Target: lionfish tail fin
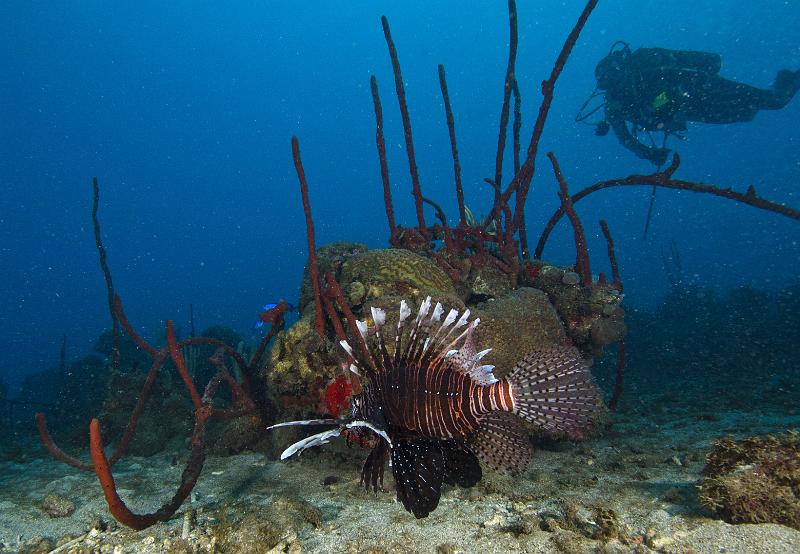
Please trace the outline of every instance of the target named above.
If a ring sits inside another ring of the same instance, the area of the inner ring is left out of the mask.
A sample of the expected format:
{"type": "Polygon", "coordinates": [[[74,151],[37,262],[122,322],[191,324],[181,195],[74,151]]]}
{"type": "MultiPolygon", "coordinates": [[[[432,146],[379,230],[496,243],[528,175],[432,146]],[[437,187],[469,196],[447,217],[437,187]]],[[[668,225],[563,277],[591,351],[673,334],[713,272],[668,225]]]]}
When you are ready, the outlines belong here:
{"type": "Polygon", "coordinates": [[[508,379],[511,385],[514,402],[514,412],[523,418],[549,431],[564,432],[572,439],[583,439],[602,411],[601,395],[593,379],[589,369],[591,362],[584,359],[576,348],[561,346],[532,352],[516,364],[508,379]]]}

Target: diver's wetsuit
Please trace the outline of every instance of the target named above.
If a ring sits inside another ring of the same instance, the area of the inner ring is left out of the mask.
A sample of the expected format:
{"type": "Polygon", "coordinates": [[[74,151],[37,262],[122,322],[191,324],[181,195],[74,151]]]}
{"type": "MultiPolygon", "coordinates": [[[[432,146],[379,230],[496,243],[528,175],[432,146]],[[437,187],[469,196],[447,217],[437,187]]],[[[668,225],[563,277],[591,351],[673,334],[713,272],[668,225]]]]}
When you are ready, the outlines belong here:
{"type": "Polygon", "coordinates": [[[614,52],[599,62],[596,71],[598,88],[605,91],[606,104],[605,111],[606,120],[622,144],[639,157],[660,165],[665,162],[669,149],[642,144],[631,132],[626,122],[631,122],[639,129],[649,131],[679,132],[686,130],[687,121],[721,124],[750,121],[760,109],[782,109],[800,88],[800,71],[780,71],[771,89],[762,89],[720,77],[721,59],[718,54],[695,51],[680,51],[657,48],[640,48],[632,52],[628,50],[614,52]]]}

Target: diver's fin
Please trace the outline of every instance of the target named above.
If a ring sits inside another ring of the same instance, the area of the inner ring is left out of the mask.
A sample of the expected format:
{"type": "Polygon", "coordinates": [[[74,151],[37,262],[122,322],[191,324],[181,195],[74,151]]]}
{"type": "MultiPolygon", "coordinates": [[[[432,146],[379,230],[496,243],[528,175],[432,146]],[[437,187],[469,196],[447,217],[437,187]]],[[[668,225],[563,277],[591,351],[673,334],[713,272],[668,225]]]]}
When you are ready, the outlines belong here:
{"type": "Polygon", "coordinates": [[[778,95],[782,96],[793,97],[800,89],[800,70],[794,71],[784,69],[778,71],[773,85],[773,89],[778,95]]]}

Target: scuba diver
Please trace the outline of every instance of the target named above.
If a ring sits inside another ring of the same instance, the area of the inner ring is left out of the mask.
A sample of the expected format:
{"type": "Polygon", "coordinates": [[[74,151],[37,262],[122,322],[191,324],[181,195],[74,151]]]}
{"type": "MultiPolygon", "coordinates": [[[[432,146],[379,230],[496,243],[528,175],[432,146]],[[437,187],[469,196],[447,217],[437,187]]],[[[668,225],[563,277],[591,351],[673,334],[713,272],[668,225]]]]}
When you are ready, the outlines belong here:
{"type": "Polygon", "coordinates": [[[751,121],[759,110],[776,110],[785,107],[800,88],[800,71],[780,70],[771,88],[763,89],[720,77],[721,58],[718,54],[698,51],[682,51],[659,48],[639,48],[632,52],[627,42],[617,41],[612,47],[608,55],[597,64],[595,71],[597,87],[578,113],[575,120],[594,125],[597,136],[605,136],[611,128],[621,144],[640,158],[648,160],[660,167],[664,165],[670,150],[666,146],[667,137],[674,136],[682,139],[688,121],[721,124],[751,121]],[[586,120],[604,107],[604,119],[593,123],[586,120]],[[605,102],[583,113],[589,104],[601,95],[605,102]],[[651,135],[655,132],[663,132],[663,140],[659,146],[651,135]],[[641,133],[646,134],[648,144],[639,139],[641,133]]]}

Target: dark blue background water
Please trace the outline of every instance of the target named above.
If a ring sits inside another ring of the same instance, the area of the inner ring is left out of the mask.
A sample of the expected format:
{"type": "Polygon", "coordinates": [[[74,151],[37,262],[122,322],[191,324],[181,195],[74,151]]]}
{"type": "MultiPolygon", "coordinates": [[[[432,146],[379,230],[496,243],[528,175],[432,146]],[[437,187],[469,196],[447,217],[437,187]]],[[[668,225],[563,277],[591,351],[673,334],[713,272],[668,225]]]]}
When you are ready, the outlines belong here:
{"type": "MultiPolygon", "coordinates": [[[[491,195],[482,178],[492,175],[507,53],[508,23],[505,3],[415,2],[198,3],[194,2],[9,2],[0,3],[0,338],[3,348],[0,377],[15,384],[27,373],[56,363],[62,334],[67,334],[70,357],[88,352],[110,319],[90,221],[92,175],[102,183],[100,217],[116,288],[132,321],[145,335],[154,336],[169,317],[188,327],[188,305],[193,302],[198,327],[225,322],[247,333],[264,301],[296,300],[307,252],[303,214],[290,151],[290,135],[300,137],[319,243],[348,239],[385,247],[387,232],[375,146],[369,75],[377,75],[383,99],[391,176],[399,222],[415,223],[400,122],[379,15],[388,15],[404,71],[424,194],[440,201],[452,219],[456,213],[450,152],[435,64],[445,63],[454,111],[468,205],[477,213],[486,213],[491,195]]],[[[530,242],[557,205],[555,183],[543,152],[554,150],[574,191],[601,179],[652,170],[609,137],[595,138],[591,128],[574,123],[574,114],[594,86],[593,67],[617,38],[640,45],[713,51],[723,55],[723,76],[767,87],[780,67],[800,67],[800,2],[707,2],[683,1],[602,2],[591,17],[558,84],[527,209],[530,242]]],[[[604,191],[578,205],[590,238],[595,273],[608,267],[596,220],[606,218],[616,238],[629,306],[653,306],[668,288],[659,252],[675,238],[687,276],[722,290],[747,283],[774,290],[799,273],[798,223],[719,199],[661,189],[650,238],[641,240],[649,189],[604,191]]],[[[796,98],[784,111],[760,113],[752,123],[724,126],[691,125],[688,141],[677,145],[684,161],[677,176],[743,190],[751,183],[766,197],[800,207],[800,99],[796,98]]],[[[578,2],[520,2],[518,73],[523,99],[525,145],[539,104],[539,88],[583,5],[578,2]]],[[[575,261],[570,227],[563,221],[544,256],[563,265],[575,261]]]]}

